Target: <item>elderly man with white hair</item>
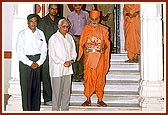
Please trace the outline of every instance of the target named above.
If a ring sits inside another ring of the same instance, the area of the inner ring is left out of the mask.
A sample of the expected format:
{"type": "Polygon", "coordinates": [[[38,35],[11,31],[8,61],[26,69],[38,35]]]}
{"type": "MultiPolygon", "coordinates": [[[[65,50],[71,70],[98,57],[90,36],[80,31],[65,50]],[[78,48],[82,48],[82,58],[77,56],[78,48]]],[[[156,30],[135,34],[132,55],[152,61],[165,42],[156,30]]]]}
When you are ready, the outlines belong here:
{"type": "Polygon", "coordinates": [[[60,19],[58,23],[58,28],[59,28],[56,33],[53,34],[49,40],[49,68],[52,84],[52,104],[53,102],[52,110],[55,111],[68,111],[69,109],[70,97],[71,79],[71,74],[73,74],[72,65],[75,60],[77,56],[75,45],[73,38],[69,33],[68,35],[69,23],[67,19],[60,19]]]}

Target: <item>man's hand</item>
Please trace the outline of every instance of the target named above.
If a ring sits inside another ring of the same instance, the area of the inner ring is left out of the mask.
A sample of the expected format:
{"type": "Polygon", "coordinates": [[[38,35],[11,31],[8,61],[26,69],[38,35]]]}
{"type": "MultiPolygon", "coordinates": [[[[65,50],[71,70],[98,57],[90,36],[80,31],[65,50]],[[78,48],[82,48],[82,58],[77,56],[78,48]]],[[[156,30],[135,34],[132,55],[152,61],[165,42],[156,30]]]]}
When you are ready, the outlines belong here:
{"type": "Polygon", "coordinates": [[[137,17],[135,16],[139,15],[139,11],[138,11],[134,13],[133,16],[133,17],[137,17]]]}
{"type": "Polygon", "coordinates": [[[82,47],[85,52],[87,49],[84,44],[82,47]]]}
{"type": "Polygon", "coordinates": [[[104,54],[105,53],[105,49],[103,47],[100,51],[100,53],[104,54]]]}
{"type": "Polygon", "coordinates": [[[69,60],[71,61],[66,61],[64,64],[65,67],[69,67],[73,64],[74,60],[69,60]]]}
{"type": "Polygon", "coordinates": [[[105,43],[104,49],[103,47],[100,51],[100,53],[103,53],[101,54],[105,53],[106,48],[107,50],[107,45],[105,43]]]}
{"type": "Polygon", "coordinates": [[[35,69],[39,67],[39,65],[35,62],[33,62],[31,66],[32,69],[35,69]]]}

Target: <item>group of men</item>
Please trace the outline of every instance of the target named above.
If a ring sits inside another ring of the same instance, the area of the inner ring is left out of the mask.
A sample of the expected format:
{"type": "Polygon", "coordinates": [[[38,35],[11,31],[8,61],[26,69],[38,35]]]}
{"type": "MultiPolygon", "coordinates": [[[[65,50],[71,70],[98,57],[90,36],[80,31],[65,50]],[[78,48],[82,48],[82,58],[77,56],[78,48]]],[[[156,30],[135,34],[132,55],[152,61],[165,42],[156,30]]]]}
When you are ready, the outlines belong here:
{"type": "Polygon", "coordinates": [[[32,14],[28,15],[27,19],[28,23],[28,27],[20,32],[18,36],[17,47],[17,51],[19,59],[20,82],[22,95],[22,106],[24,111],[39,111],[41,102],[41,79],[43,84],[43,96],[45,105],[52,105],[52,111],[68,111],[70,102],[71,74],[73,78],[84,78],[83,85],[84,83],[84,95],[86,96],[86,100],[81,106],[91,106],[91,99],[90,99],[95,91],[98,99],[97,102],[97,106],[108,106],[102,99],[103,99],[105,83],[105,77],[108,71],[109,67],[110,46],[109,35],[109,28],[99,23],[100,21],[100,11],[94,10],[87,12],[82,10],[82,4],[73,4],[74,10],[65,18],[61,18],[57,16],[58,10],[59,5],[55,4],[50,4],[48,9],[49,13],[38,22],[38,18],[36,14],[32,14]]]}

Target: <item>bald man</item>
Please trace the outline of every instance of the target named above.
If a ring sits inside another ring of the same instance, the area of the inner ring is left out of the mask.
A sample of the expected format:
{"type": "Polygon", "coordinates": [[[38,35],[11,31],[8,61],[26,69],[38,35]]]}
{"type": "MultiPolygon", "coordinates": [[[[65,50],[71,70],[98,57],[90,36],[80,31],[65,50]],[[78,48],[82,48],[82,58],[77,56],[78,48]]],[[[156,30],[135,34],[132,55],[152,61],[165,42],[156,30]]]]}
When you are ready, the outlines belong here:
{"type": "Polygon", "coordinates": [[[108,28],[103,25],[99,23],[100,19],[100,12],[95,10],[91,10],[93,11],[90,11],[90,23],[84,27],[83,31],[82,32],[79,44],[79,45],[78,59],[79,61],[83,53],[84,55],[84,95],[85,95],[87,99],[86,100],[82,105],[83,106],[89,106],[91,105],[91,101],[90,98],[95,91],[98,99],[97,102],[97,106],[107,106],[107,104],[103,102],[104,89],[105,85],[105,77],[108,71],[109,67],[109,56],[110,48],[109,33],[108,28]]]}

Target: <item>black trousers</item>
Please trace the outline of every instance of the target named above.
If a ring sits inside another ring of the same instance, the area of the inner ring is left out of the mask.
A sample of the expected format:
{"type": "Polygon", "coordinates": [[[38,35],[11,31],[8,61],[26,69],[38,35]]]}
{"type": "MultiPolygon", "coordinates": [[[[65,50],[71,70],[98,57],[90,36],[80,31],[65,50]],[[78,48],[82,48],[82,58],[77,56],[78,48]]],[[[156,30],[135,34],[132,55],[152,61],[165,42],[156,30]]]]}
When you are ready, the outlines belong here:
{"type": "Polygon", "coordinates": [[[45,61],[43,65],[42,66],[42,78],[41,78],[43,86],[43,96],[44,102],[52,101],[52,94],[51,81],[49,73],[49,58],[48,53],[47,51],[47,56],[45,61]]]}
{"type": "MultiPolygon", "coordinates": [[[[36,68],[38,69],[33,69],[30,67],[24,64],[20,61],[19,63],[20,79],[21,90],[22,98],[22,105],[23,111],[40,111],[41,99],[41,85],[40,81],[41,71],[41,67],[36,68]]],[[[29,59],[36,62],[40,57],[40,55],[35,55],[37,56],[27,56],[29,59]]]]}
{"type": "MultiPolygon", "coordinates": [[[[72,66],[73,68],[73,73],[74,71],[73,77],[74,81],[75,79],[78,80],[76,79],[80,80],[78,79],[82,80],[83,79],[84,71],[84,62],[83,64],[84,59],[84,55],[82,55],[81,59],[79,61],[75,61],[72,66]]],[[[76,46],[76,52],[80,51],[79,50],[79,44],[75,44],[76,46]]]]}

